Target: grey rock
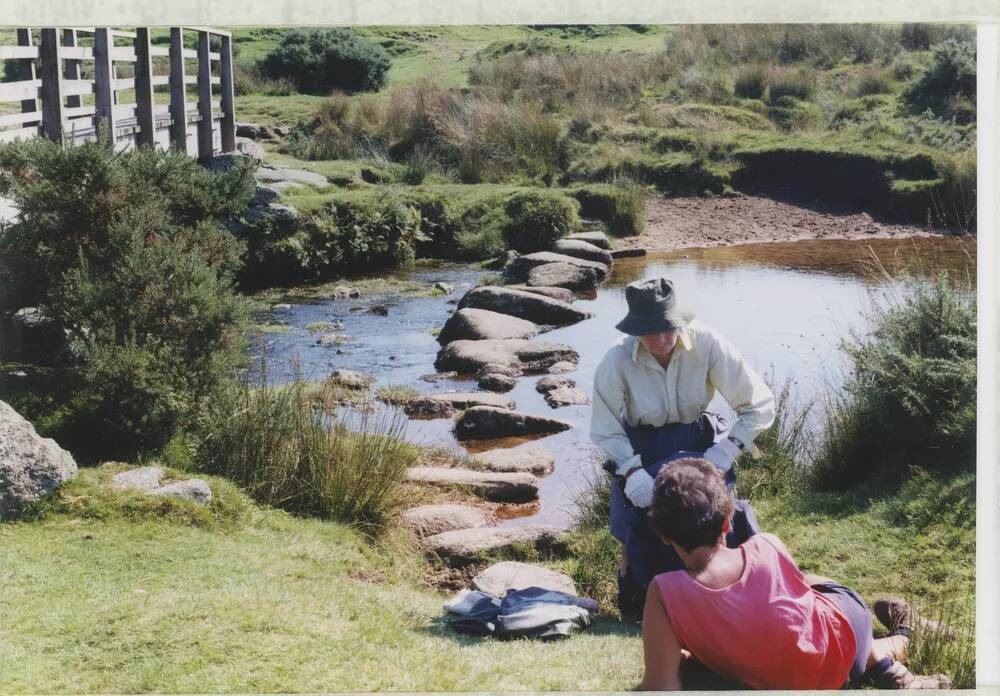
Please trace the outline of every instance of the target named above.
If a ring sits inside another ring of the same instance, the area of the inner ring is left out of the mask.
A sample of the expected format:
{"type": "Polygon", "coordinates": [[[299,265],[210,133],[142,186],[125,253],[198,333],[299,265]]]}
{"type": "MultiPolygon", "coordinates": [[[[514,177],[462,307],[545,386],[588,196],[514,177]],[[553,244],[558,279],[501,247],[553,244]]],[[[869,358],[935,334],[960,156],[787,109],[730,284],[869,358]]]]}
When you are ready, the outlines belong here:
{"type": "Polygon", "coordinates": [[[0,401],[0,519],[16,515],[27,506],[37,502],[77,475],[77,466],[71,455],[50,438],[41,438],[35,430],[34,426],[4,401],[0,401]]]}
{"type": "Polygon", "coordinates": [[[611,252],[613,258],[641,257],[647,255],[647,250],[643,248],[628,248],[624,249],[618,249],[611,252]]]}
{"type": "Polygon", "coordinates": [[[469,291],[458,304],[459,309],[466,308],[484,309],[517,317],[539,324],[562,326],[571,325],[592,317],[589,312],[578,309],[567,303],[537,294],[498,286],[482,286],[469,291]]]}
{"type": "Polygon", "coordinates": [[[456,311],[451,315],[443,327],[438,337],[438,342],[443,345],[455,340],[512,339],[528,339],[534,337],[540,328],[532,322],[505,314],[483,309],[463,308],[456,311]]]}
{"type": "Polygon", "coordinates": [[[328,180],[322,175],[303,170],[265,166],[257,168],[256,177],[259,181],[266,182],[291,181],[302,184],[307,184],[318,187],[324,187],[328,185],[328,180]]]}
{"type": "Polygon", "coordinates": [[[34,307],[25,307],[18,310],[13,314],[12,319],[15,323],[19,324],[27,328],[31,328],[41,326],[52,322],[51,318],[44,314],[41,309],[34,307]]]}
{"type": "Polygon", "coordinates": [[[565,361],[560,361],[551,365],[547,370],[548,373],[553,374],[563,374],[576,371],[579,368],[575,362],[565,361]]]}
{"type": "Polygon", "coordinates": [[[504,274],[515,282],[521,282],[525,279],[533,267],[551,263],[562,263],[583,268],[590,268],[597,272],[601,283],[605,280],[610,272],[609,267],[603,263],[552,252],[538,252],[517,257],[505,267],[504,274]]]}
{"type": "Polygon", "coordinates": [[[273,139],[277,134],[277,128],[270,127],[248,122],[236,124],[236,136],[239,138],[244,138],[252,140],[273,139]]]}
{"type": "Polygon", "coordinates": [[[522,472],[529,473],[539,476],[544,476],[552,473],[555,465],[555,457],[548,449],[539,445],[532,444],[511,449],[496,449],[477,454],[472,457],[473,466],[494,472],[522,472]]]}
{"type": "Polygon", "coordinates": [[[159,487],[164,475],[164,470],[160,467],[147,466],[133,469],[115,474],[112,479],[112,486],[116,489],[122,490],[127,489],[133,489],[148,492],[159,487]]]}
{"type": "Polygon", "coordinates": [[[293,305],[288,303],[279,303],[272,305],[271,310],[291,310],[293,307],[293,305]]]}
{"type": "Polygon", "coordinates": [[[267,205],[277,200],[280,194],[278,190],[271,186],[258,186],[253,197],[248,204],[250,207],[267,205]]]}
{"type": "Polygon", "coordinates": [[[351,389],[366,389],[372,385],[375,381],[374,377],[355,371],[343,369],[339,369],[334,371],[324,380],[329,384],[343,387],[351,389]]]}
{"type": "Polygon", "coordinates": [[[246,156],[261,160],[264,158],[265,154],[264,150],[259,144],[248,138],[240,137],[236,137],[236,150],[240,153],[246,156]]]}
{"type": "Polygon", "coordinates": [[[405,406],[405,412],[410,416],[439,417],[450,416],[457,410],[462,410],[476,406],[490,406],[503,409],[515,409],[516,403],[500,395],[478,392],[463,393],[457,392],[420,395],[412,398],[405,406]]]}
{"type": "Polygon", "coordinates": [[[505,596],[508,591],[525,589],[529,587],[534,587],[561,592],[576,596],[577,590],[571,577],[563,573],[539,566],[519,562],[505,561],[494,564],[472,578],[473,588],[500,597],[505,596]]]}
{"type": "Polygon", "coordinates": [[[526,279],[527,285],[552,286],[565,288],[580,291],[594,289],[601,281],[601,276],[595,269],[581,267],[564,263],[549,263],[532,268],[528,273],[526,279]]]}
{"type": "Polygon", "coordinates": [[[415,467],[407,470],[407,481],[465,490],[492,502],[523,503],[537,499],[538,491],[538,481],[535,476],[525,473],[499,473],[457,468],[433,467],[415,467]]]}
{"type": "Polygon", "coordinates": [[[461,529],[484,527],[488,524],[490,517],[485,511],[471,506],[454,504],[442,504],[440,505],[424,505],[406,510],[401,515],[403,522],[420,536],[428,536],[450,531],[461,529]]]}
{"type": "Polygon", "coordinates": [[[188,479],[167,484],[149,491],[149,495],[173,497],[204,504],[211,502],[212,498],[212,493],[208,484],[204,481],[200,479],[188,479]]]}
{"type": "Polygon", "coordinates": [[[337,299],[359,298],[362,295],[358,289],[343,285],[336,285],[333,290],[333,297],[337,299]]]}
{"type": "Polygon", "coordinates": [[[568,235],[565,239],[585,242],[605,250],[611,250],[611,245],[610,240],[604,232],[594,231],[585,232],[568,235]]]}
{"type": "Polygon", "coordinates": [[[477,406],[465,410],[459,417],[455,425],[455,435],[458,440],[481,439],[490,439],[517,436],[544,435],[561,432],[574,426],[570,423],[556,419],[524,412],[487,406],[477,406]]]}
{"type": "Polygon", "coordinates": [[[384,304],[377,304],[379,305],[374,305],[368,308],[366,313],[378,316],[388,316],[389,312],[389,307],[384,304]]]}
{"type": "Polygon", "coordinates": [[[478,385],[481,389],[492,392],[501,393],[505,393],[510,391],[515,388],[517,382],[516,378],[500,373],[487,373],[481,375],[478,379],[478,385]]]}
{"type": "Polygon", "coordinates": [[[480,553],[495,552],[527,544],[539,549],[548,549],[560,546],[562,542],[560,530],[554,526],[542,525],[526,525],[512,528],[489,528],[457,530],[427,537],[424,541],[428,549],[455,564],[466,564],[476,561],[480,553]]]}
{"type": "Polygon", "coordinates": [[[575,382],[572,378],[557,376],[547,376],[539,379],[535,386],[536,391],[543,394],[556,389],[568,387],[572,388],[576,386],[575,382]]]}
{"type": "Polygon", "coordinates": [[[451,294],[455,289],[454,285],[441,281],[439,281],[434,284],[434,289],[444,293],[445,294],[451,294]]]}
{"type": "Polygon", "coordinates": [[[274,203],[263,206],[248,207],[241,215],[248,225],[254,226],[267,220],[281,230],[295,230],[300,216],[298,210],[292,206],[285,204],[274,203]]]}
{"type": "Polygon", "coordinates": [[[575,298],[574,293],[569,289],[560,287],[530,286],[522,284],[504,286],[510,289],[517,290],[547,297],[558,300],[567,304],[572,303],[575,298]]]}
{"type": "Polygon", "coordinates": [[[474,374],[486,364],[497,363],[519,367],[526,372],[542,372],[555,363],[562,361],[578,362],[579,356],[575,350],[564,344],[516,339],[504,340],[459,340],[451,342],[440,350],[435,362],[435,367],[441,371],[453,370],[465,374],[474,374]]]}
{"type": "Polygon", "coordinates": [[[346,335],[337,333],[326,333],[321,335],[316,339],[315,344],[324,347],[334,347],[342,345],[350,341],[350,337],[346,335]]]}
{"type": "Polygon", "coordinates": [[[544,398],[551,408],[557,408],[572,405],[585,405],[590,403],[590,398],[586,393],[575,387],[562,387],[545,392],[544,398]]]}
{"type": "Polygon", "coordinates": [[[519,366],[507,364],[495,363],[489,363],[480,368],[475,377],[478,379],[486,375],[495,374],[499,374],[514,378],[520,377],[523,373],[519,366]]]}
{"type": "Polygon", "coordinates": [[[553,247],[553,251],[582,259],[598,262],[608,266],[612,264],[612,255],[606,250],[586,241],[575,239],[561,239],[556,241],[553,247]]]}

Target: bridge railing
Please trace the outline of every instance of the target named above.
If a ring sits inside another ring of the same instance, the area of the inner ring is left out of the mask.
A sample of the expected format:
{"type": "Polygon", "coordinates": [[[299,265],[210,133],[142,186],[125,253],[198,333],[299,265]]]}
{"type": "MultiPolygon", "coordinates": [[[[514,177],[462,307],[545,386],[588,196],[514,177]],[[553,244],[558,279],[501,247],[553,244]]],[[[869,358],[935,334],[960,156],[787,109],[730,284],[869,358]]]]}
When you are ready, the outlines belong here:
{"type": "Polygon", "coordinates": [[[16,80],[0,82],[0,142],[42,136],[62,142],[95,138],[99,124],[115,147],[171,147],[206,160],[216,153],[235,151],[235,113],[231,33],[219,29],[175,27],[169,29],[169,46],[154,45],[149,27],[140,27],[130,31],[103,27],[95,28],[18,28],[16,46],[0,46],[0,60],[14,61],[16,80]],[[185,47],[185,36],[195,34],[195,49],[185,47]],[[169,92],[169,103],[157,103],[156,95],[169,92]]]}

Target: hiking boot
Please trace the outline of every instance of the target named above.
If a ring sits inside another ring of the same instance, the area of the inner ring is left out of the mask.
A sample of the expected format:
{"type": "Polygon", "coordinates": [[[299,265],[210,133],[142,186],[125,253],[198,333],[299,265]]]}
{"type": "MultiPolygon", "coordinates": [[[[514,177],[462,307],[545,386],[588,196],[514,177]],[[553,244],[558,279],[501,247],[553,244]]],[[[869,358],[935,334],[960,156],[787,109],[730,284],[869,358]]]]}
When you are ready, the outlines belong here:
{"type": "Polygon", "coordinates": [[[901,662],[893,661],[890,667],[879,674],[875,675],[873,681],[875,686],[880,689],[947,689],[951,688],[952,683],[950,678],[942,674],[920,675],[910,672],[901,662]]]}
{"type": "Polygon", "coordinates": [[[917,615],[906,601],[900,598],[883,598],[876,601],[873,606],[873,612],[881,624],[889,630],[891,635],[903,635],[912,639],[914,630],[932,634],[938,633],[947,639],[954,638],[954,630],[946,624],[928,619],[917,615]]]}

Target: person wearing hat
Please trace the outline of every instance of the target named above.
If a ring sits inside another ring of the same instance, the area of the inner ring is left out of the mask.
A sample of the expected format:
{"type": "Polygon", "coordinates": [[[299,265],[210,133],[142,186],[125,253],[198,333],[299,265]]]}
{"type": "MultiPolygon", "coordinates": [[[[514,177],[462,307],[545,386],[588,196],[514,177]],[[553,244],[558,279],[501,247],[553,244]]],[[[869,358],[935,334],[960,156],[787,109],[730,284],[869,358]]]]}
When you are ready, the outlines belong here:
{"type": "MultiPolygon", "coordinates": [[[[723,472],[730,486],[734,479],[733,464],[742,453],[753,450],[754,437],[771,426],[775,416],[773,392],[724,335],[697,320],[679,304],[672,281],[659,277],[633,282],[626,287],[627,315],[615,327],[627,335],[611,346],[595,371],[592,405],[591,439],[608,457],[607,469],[616,477],[618,485],[612,486],[611,532],[624,545],[619,574],[619,604],[623,617],[640,615],[648,577],[670,568],[642,566],[646,559],[628,558],[630,551],[641,553],[649,544],[638,538],[646,531],[645,512],[653,499],[653,477],[647,469],[680,452],[696,452],[723,472]],[[726,432],[723,420],[705,411],[717,391],[736,413],[736,422],[726,432]]],[[[751,518],[749,535],[754,533],[756,521],[751,518]]]]}

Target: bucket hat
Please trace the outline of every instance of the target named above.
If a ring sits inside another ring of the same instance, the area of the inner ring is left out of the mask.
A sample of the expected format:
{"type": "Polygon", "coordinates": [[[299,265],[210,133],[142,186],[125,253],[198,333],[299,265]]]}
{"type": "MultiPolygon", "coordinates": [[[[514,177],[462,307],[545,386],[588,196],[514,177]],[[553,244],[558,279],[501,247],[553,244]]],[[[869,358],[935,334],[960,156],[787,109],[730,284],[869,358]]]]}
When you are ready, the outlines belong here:
{"type": "Polygon", "coordinates": [[[695,315],[679,307],[672,281],[662,276],[630,283],[625,290],[628,313],[616,326],[618,330],[630,335],[639,336],[654,334],[681,328],[687,325],[695,315]]]}

